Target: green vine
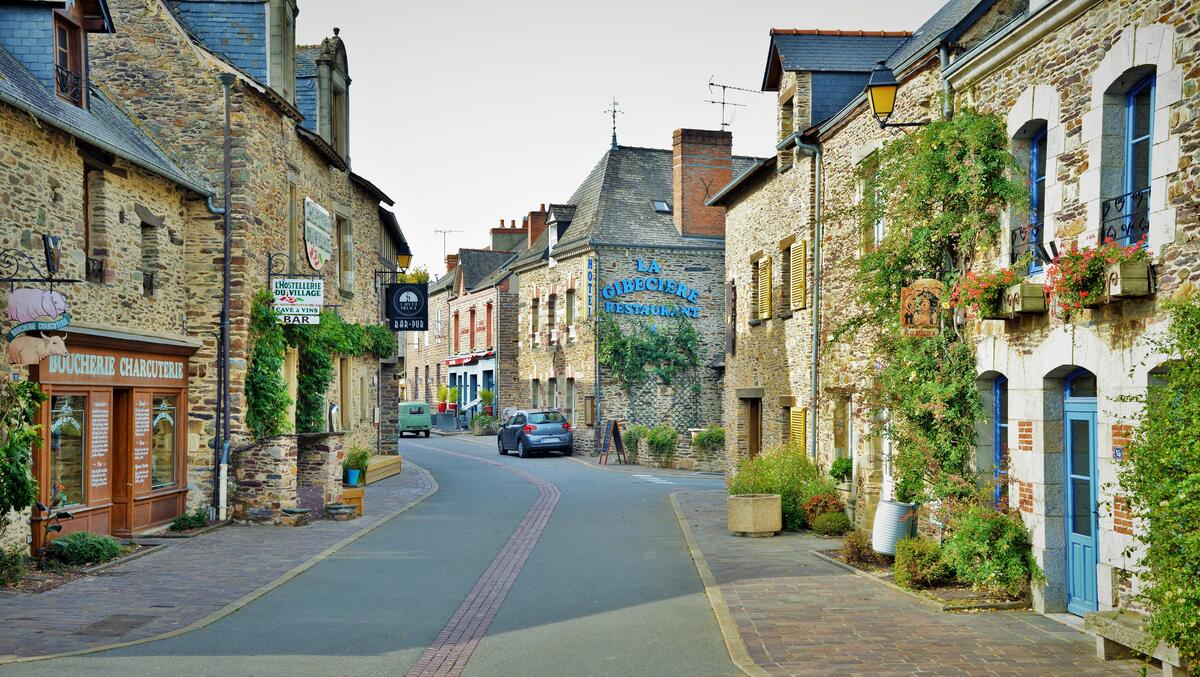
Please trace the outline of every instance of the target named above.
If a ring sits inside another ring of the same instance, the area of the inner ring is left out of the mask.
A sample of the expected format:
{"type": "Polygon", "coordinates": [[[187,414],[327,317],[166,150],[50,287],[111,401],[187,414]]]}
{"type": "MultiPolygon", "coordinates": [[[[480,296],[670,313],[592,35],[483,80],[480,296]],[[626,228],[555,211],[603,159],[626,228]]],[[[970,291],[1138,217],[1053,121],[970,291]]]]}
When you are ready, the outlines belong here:
{"type": "Polygon", "coordinates": [[[249,366],[245,380],[247,404],[246,422],[256,439],[272,437],[280,434],[290,427],[285,417],[291,402],[282,372],[287,345],[284,331],[273,308],[273,294],[261,289],[253,298],[250,319],[250,332],[252,343],[249,366]]]}
{"type": "Polygon", "coordinates": [[[681,315],[674,317],[669,326],[649,324],[639,318],[628,322],[625,329],[609,315],[603,314],[597,320],[596,330],[599,338],[598,362],[615,376],[627,392],[651,375],[655,375],[665,384],[670,384],[680,371],[697,367],[699,363],[699,349],[698,334],[693,324],[681,315]]]}
{"type": "Polygon", "coordinates": [[[272,307],[273,296],[264,290],[255,295],[251,313],[250,337],[253,343],[249,368],[246,379],[247,399],[247,424],[259,439],[280,434],[291,427],[285,419],[287,410],[291,403],[282,374],[284,355],[289,346],[298,350],[298,392],[294,430],[298,432],[319,432],[325,429],[325,395],[334,378],[334,355],[388,357],[396,352],[396,336],[382,324],[361,325],[345,321],[333,311],[322,312],[318,325],[279,325],[272,307]]]}
{"type": "Polygon", "coordinates": [[[1171,358],[1163,378],[1152,382],[1145,395],[1134,399],[1142,405],[1141,419],[1119,471],[1119,483],[1137,523],[1136,538],[1144,550],[1139,577],[1145,585],[1142,595],[1150,610],[1146,630],[1157,640],[1173,645],[1192,665],[1200,661],[1200,590],[1196,577],[1200,567],[1200,537],[1195,526],[1200,523],[1200,393],[1200,296],[1168,302],[1171,320],[1164,338],[1155,345],[1155,353],[1171,358]]]}
{"type": "Polygon", "coordinates": [[[870,183],[881,198],[862,200],[855,210],[861,228],[881,220],[904,227],[892,227],[878,247],[862,255],[856,277],[865,311],[842,328],[843,333],[871,324],[881,332],[875,346],[881,386],[866,393],[873,409],[891,412],[885,432],[898,445],[892,465],[897,478],[896,499],[917,502],[967,474],[974,452],[976,419],[982,412],[972,348],[957,329],[946,298],[937,310],[943,330],[933,338],[900,336],[900,291],[920,278],[934,278],[953,290],[963,272],[971,270],[977,253],[994,244],[1001,228],[1000,217],[1008,207],[1019,208],[1027,202],[1027,191],[1015,178],[1020,169],[1008,148],[1006,125],[999,117],[964,109],[951,120],[937,121],[885,145],[859,172],[859,180],[870,183]]]}
{"type": "Polygon", "coordinates": [[[0,380],[0,535],[8,525],[11,513],[21,511],[31,506],[37,499],[38,484],[32,473],[32,450],[40,444],[40,426],[36,424],[38,407],[47,399],[36,382],[5,380],[0,380]]]}

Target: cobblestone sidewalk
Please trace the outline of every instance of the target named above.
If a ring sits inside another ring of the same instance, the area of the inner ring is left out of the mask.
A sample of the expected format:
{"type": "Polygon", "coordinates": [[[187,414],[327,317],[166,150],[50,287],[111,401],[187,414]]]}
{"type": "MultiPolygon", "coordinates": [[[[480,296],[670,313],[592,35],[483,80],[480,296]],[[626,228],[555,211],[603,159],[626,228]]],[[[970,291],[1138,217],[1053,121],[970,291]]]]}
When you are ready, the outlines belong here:
{"type": "Polygon", "coordinates": [[[0,594],[0,664],[18,658],[84,650],[148,638],[183,628],[203,619],[268,584],[327,549],[387,520],[408,504],[433,492],[435,484],[428,472],[407,461],[401,474],[370,485],[366,492],[366,516],[348,522],[318,521],[305,527],[229,526],[190,539],[180,540],[155,553],[40,594],[0,594]]]}
{"type": "Polygon", "coordinates": [[[866,580],[809,554],[814,550],[835,548],[836,542],[806,535],[788,534],[763,540],[733,537],[725,529],[725,496],[723,492],[680,492],[676,497],[723,595],[753,662],[776,675],[1135,675],[1142,664],[1136,661],[1103,662],[1095,658],[1093,638],[1034,612],[987,612],[971,614],[947,614],[921,605],[904,594],[866,580]]]}

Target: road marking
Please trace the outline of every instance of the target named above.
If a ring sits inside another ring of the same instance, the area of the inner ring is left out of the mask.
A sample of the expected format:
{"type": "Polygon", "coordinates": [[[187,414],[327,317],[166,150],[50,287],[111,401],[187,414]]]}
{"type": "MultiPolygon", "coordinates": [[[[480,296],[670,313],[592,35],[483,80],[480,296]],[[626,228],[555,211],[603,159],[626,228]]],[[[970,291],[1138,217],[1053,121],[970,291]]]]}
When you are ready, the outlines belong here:
{"type": "Polygon", "coordinates": [[[425,447],[442,453],[461,457],[495,466],[519,476],[535,485],[539,492],[538,498],[505,544],[435,640],[407,673],[407,677],[456,676],[462,673],[481,639],[485,636],[550,518],[561,495],[556,486],[513,465],[434,447],[425,447]]]}
{"type": "Polygon", "coordinates": [[[672,485],[676,483],[659,476],[644,474],[634,474],[633,476],[648,482],[666,485],[672,485]]]}

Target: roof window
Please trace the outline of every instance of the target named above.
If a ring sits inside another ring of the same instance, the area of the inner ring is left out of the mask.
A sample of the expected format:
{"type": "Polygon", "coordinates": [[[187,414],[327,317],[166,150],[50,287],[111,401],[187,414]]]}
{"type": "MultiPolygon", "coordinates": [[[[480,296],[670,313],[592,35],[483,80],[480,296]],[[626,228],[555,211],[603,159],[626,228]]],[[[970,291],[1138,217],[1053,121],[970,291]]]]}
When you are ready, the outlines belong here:
{"type": "Polygon", "coordinates": [[[669,203],[663,200],[651,200],[653,208],[656,213],[667,214],[672,214],[671,206],[669,203]]]}

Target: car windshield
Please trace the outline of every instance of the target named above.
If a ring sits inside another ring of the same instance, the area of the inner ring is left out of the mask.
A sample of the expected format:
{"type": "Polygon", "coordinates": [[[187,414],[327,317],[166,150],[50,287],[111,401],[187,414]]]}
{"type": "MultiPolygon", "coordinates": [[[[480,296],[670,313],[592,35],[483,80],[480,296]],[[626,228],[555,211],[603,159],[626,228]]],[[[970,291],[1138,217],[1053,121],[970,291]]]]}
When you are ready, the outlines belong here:
{"type": "Polygon", "coordinates": [[[410,414],[420,414],[424,413],[424,409],[421,407],[412,407],[408,410],[410,414]]]}
{"type": "Polygon", "coordinates": [[[561,413],[555,412],[539,412],[529,414],[529,421],[531,424],[552,423],[560,423],[565,421],[564,417],[561,413]]]}

